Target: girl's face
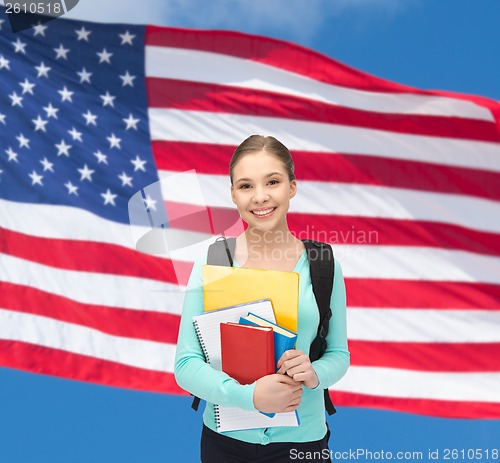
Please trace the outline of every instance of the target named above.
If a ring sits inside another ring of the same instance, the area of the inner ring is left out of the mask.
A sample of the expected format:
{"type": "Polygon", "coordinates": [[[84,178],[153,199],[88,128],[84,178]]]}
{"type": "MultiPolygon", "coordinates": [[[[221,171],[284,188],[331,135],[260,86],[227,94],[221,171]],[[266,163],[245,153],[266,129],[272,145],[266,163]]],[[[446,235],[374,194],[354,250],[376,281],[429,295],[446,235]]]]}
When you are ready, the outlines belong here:
{"type": "Polygon", "coordinates": [[[233,168],[233,185],[231,189],[232,200],[236,205],[241,217],[249,226],[265,231],[287,230],[286,217],[289,207],[290,199],[296,195],[296,180],[290,181],[284,164],[278,157],[263,151],[244,155],[233,168]]]}

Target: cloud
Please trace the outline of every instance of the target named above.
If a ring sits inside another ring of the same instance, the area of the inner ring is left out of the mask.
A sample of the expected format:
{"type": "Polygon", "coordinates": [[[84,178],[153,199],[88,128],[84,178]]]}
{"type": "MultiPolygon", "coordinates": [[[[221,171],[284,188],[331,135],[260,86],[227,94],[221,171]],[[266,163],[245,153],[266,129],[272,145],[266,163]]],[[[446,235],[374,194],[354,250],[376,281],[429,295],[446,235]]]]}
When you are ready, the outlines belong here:
{"type": "Polygon", "coordinates": [[[207,29],[218,29],[235,30],[250,33],[274,36],[307,42],[317,34],[322,28],[331,27],[340,20],[352,21],[354,26],[361,27],[371,22],[383,20],[390,21],[421,0],[335,0],[116,0],[82,0],[66,17],[102,22],[149,24],[207,29]]]}

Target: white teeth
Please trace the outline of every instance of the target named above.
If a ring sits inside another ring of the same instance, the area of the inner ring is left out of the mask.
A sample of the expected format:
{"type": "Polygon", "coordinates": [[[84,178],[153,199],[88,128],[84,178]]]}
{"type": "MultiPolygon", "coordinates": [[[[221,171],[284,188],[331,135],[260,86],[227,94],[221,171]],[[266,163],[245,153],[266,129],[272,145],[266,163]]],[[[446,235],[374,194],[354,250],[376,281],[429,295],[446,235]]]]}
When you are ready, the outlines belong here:
{"type": "Polygon", "coordinates": [[[268,214],[274,210],[274,208],[269,209],[264,211],[254,211],[252,212],[256,215],[264,215],[268,214]]]}

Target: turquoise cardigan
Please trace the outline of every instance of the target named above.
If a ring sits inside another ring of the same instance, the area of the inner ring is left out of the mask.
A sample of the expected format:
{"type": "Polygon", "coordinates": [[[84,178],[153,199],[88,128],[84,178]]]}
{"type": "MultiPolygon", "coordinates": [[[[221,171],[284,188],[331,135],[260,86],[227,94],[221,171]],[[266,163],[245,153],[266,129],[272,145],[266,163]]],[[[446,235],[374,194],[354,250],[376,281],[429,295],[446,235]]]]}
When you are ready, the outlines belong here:
{"type": "MultiPolygon", "coordinates": [[[[327,340],[327,351],[323,356],[312,364],[319,379],[319,384],[315,389],[304,388],[301,404],[297,410],[300,422],[299,427],[279,427],[223,432],[224,435],[247,442],[265,444],[276,442],[303,442],[321,440],[326,432],[326,427],[323,389],[333,385],[344,376],[349,366],[350,356],[347,343],[346,322],[346,300],[344,280],[340,264],[336,259],[334,282],[331,300],[332,315],[327,340]]],[[[205,360],[192,321],[193,315],[203,312],[203,297],[201,267],[205,263],[208,255],[204,254],[195,263],[189,281],[185,296],[177,346],[174,371],[176,380],[180,387],[208,402],[203,415],[204,424],[216,432],[213,404],[239,407],[248,410],[256,410],[253,404],[254,383],[247,385],[241,385],[223,372],[214,370],[205,360]]],[[[312,341],[316,336],[319,320],[319,313],[313,292],[307,256],[305,250],[298,261],[294,270],[300,274],[298,322],[298,335],[296,348],[308,353],[312,341]]],[[[239,266],[235,261],[234,266],[239,266]]]]}

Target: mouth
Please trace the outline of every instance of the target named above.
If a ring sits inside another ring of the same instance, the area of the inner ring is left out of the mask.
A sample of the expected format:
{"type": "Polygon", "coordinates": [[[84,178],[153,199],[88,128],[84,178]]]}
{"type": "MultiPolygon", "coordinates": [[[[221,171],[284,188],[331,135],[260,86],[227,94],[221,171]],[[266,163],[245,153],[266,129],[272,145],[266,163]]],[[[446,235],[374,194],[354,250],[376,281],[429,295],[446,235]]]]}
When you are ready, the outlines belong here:
{"type": "Polygon", "coordinates": [[[271,208],[256,210],[251,211],[251,213],[257,217],[261,218],[265,218],[271,216],[274,212],[276,209],[276,207],[273,207],[271,208]]]}

